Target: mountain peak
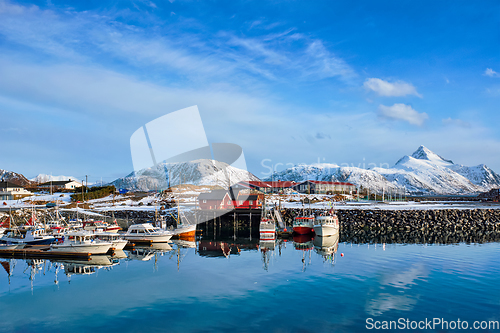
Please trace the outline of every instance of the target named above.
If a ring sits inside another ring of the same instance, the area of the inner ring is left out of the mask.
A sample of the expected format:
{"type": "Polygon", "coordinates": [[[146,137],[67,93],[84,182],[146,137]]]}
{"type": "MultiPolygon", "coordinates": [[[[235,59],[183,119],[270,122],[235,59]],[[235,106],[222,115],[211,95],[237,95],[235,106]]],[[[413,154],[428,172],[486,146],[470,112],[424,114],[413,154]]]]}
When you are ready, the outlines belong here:
{"type": "Polygon", "coordinates": [[[422,145],[410,156],[416,159],[433,161],[434,162],[446,162],[452,164],[454,163],[450,160],[447,160],[438,155],[430,150],[426,147],[422,145]]]}

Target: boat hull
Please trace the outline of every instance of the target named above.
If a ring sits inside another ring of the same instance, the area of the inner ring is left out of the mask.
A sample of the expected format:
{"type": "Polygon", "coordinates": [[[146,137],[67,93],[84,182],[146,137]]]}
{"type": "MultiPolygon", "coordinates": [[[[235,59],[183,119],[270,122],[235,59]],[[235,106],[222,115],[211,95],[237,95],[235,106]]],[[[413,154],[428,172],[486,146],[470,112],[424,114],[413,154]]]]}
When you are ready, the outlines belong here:
{"type": "Polygon", "coordinates": [[[196,223],[195,225],[191,225],[183,226],[178,228],[173,231],[175,235],[176,235],[179,237],[194,237],[196,234],[196,223]]]}
{"type": "Polygon", "coordinates": [[[156,235],[158,236],[150,235],[123,235],[123,239],[124,238],[130,241],[142,241],[161,242],[167,242],[171,239],[172,235],[156,235]]]}
{"type": "Polygon", "coordinates": [[[317,236],[324,237],[334,236],[335,235],[339,233],[339,229],[338,226],[332,225],[315,225],[314,228],[314,232],[315,232],[317,236]]]}
{"type": "Polygon", "coordinates": [[[294,228],[293,226],[293,231],[298,234],[300,235],[304,235],[312,233],[314,230],[314,229],[308,226],[295,226],[294,228]]]}
{"type": "Polygon", "coordinates": [[[106,254],[112,245],[111,243],[96,243],[92,244],[53,244],[49,251],[56,252],[67,252],[79,253],[102,254],[106,254]]]}

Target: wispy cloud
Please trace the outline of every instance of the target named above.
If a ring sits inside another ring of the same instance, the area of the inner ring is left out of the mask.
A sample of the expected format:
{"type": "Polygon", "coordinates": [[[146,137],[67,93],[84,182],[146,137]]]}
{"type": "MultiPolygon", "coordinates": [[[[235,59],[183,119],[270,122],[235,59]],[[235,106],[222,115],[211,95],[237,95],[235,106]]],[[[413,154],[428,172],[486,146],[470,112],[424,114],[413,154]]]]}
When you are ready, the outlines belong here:
{"type": "Polygon", "coordinates": [[[409,105],[404,104],[400,103],[397,103],[391,106],[379,105],[379,116],[386,118],[406,121],[413,125],[422,126],[426,119],[428,119],[428,115],[424,112],[425,113],[420,113],[415,110],[409,105]]]}
{"type": "MultiPolygon", "coordinates": [[[[282,29],[271,23],[265,25],[265,29],[258,29],[251,38],[229,31],[210,32],[201,23],[188,19],[177,19],[165,29],[159,26],[143,28],[139,25],[127,25],[121,18],[122,13],[107,12],[105,16],[94,12],[60,11],[43,10],[36,6],[27,7],[18,5],[5,1],[0,1],[0,34],[12,43],[25,45],[38,53],[69,61],[81,63],[125,63],[140,68],[156,68],[158,75],[176,75],[176,80],[187,80],[202,83],[225,82],[242,86],[252,86],[258,81],[262,80],[300,83],[300,81],[312,81],[335,77],[345,80],[355,77],[355,72],[346,62],[331,51],[322,40],[308,37],[296,32],[295,28],[282,29]]],[[[151,1],[143,0],[144,5],[155,8],[155,4],[151,1]]],[[[148,24],[154,26],[154,20],[148,24]]]]}
{"type": "Polygon", "coordinates": [[[487,68],[483,74],[483,75],[491,77],[496,77],[496,78],[500,77],[500,74],[492,69],[493,68],[487,68]]]}
{"type": "Polygon", "coordinates": [[[416,89],[412,84],[402,81],[390,82],[377,78],[368,78],[364,83],[364,87],[375,92],[381,96],[399,96],[414,95],[422,98],[422,95],[418,93],[416,89]]]}
{"type": "Polygon", "coordinates": [[[449,118],[443,119],[442,122],[444,125],[451,126],[455,126],[463,128],[470,128],[471,126],[471,124],[470,123],[460,119],[452,119],[450,116],[449,118]]]}

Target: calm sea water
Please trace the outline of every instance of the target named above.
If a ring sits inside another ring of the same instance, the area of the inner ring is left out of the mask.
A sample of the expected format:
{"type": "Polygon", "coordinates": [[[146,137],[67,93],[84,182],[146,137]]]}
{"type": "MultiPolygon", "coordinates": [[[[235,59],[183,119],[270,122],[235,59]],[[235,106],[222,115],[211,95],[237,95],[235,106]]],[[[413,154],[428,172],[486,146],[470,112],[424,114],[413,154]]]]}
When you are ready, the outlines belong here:
{"type": "MultiPolygon", "coordinates": [[[[337,243],[333,240],[323,241],[306,239],[270,244],[248,239],[219,241],[199,240],[194,243],[173,244],[155,252],[149,249],[135,253],[125,252],[126,258],[102,258],[94,263],[109,266],[95,266],[79,263],[1,259],[4,269],[0,268],[0,331],[7,332],[337,332],[367,331],[367,319],[376,322],[404,320],[415,321],[438,318],[448,321],[468,321],[469,327],[475,321],[500,320],[499,243],[446,245],[362,244],[337,243]]],[[[439,326],[433,331],[448,331],[439,326]]]]}

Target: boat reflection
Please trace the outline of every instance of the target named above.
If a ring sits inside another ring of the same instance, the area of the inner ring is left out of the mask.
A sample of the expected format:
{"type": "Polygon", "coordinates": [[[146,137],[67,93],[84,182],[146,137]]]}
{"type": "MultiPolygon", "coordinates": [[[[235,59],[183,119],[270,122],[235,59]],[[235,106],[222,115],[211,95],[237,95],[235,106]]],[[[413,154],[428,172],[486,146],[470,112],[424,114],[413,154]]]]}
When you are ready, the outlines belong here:
{"type": "Polygon", "coordinates": [[[276,239],[260,239],[259,243],[259,247],[262,257],[263,266],[264,270],[268,271],[269,267],[269,264],[271,256],[275,249],[276,245],[276,239]]]}
{"type": "Polygon", "coordinates": [[[172,246],[168,243],[152,243],[152,246],[137,246],[130,250],[129,251],[128,260],[148,261],[152,259],[153,257],[167,253],[173,250],[172,246]]]}
{"type": "Polygon", "coordinates": [[[313,241],[314,248],[315,252],[322,256],[326,260],[332,260],[333,263],[334,256],[338,249],[339,243],[339,235],[338,233],[331,236],[319,237],[315,237],[313,241]]]}
{"type": "Polygon", "coordinates": [[[311,255],[313,247],[314,247],[313,242],[314,237],[313,234],[295,234],[293,237],[293,243],[295,250],[303,251],[302,252],[302,271],[306,271],[306,266],[311,264],[311,255]],[[308,259],[306,263],[306,254],[308,255],[308,259]]]}
{"type": "Polygon", "coordinates": [[[194,236],[191,241],[191,239],[175,239],[171,241],[178,247],[185,248],[196,248],[196,244],[194,236]]]}

